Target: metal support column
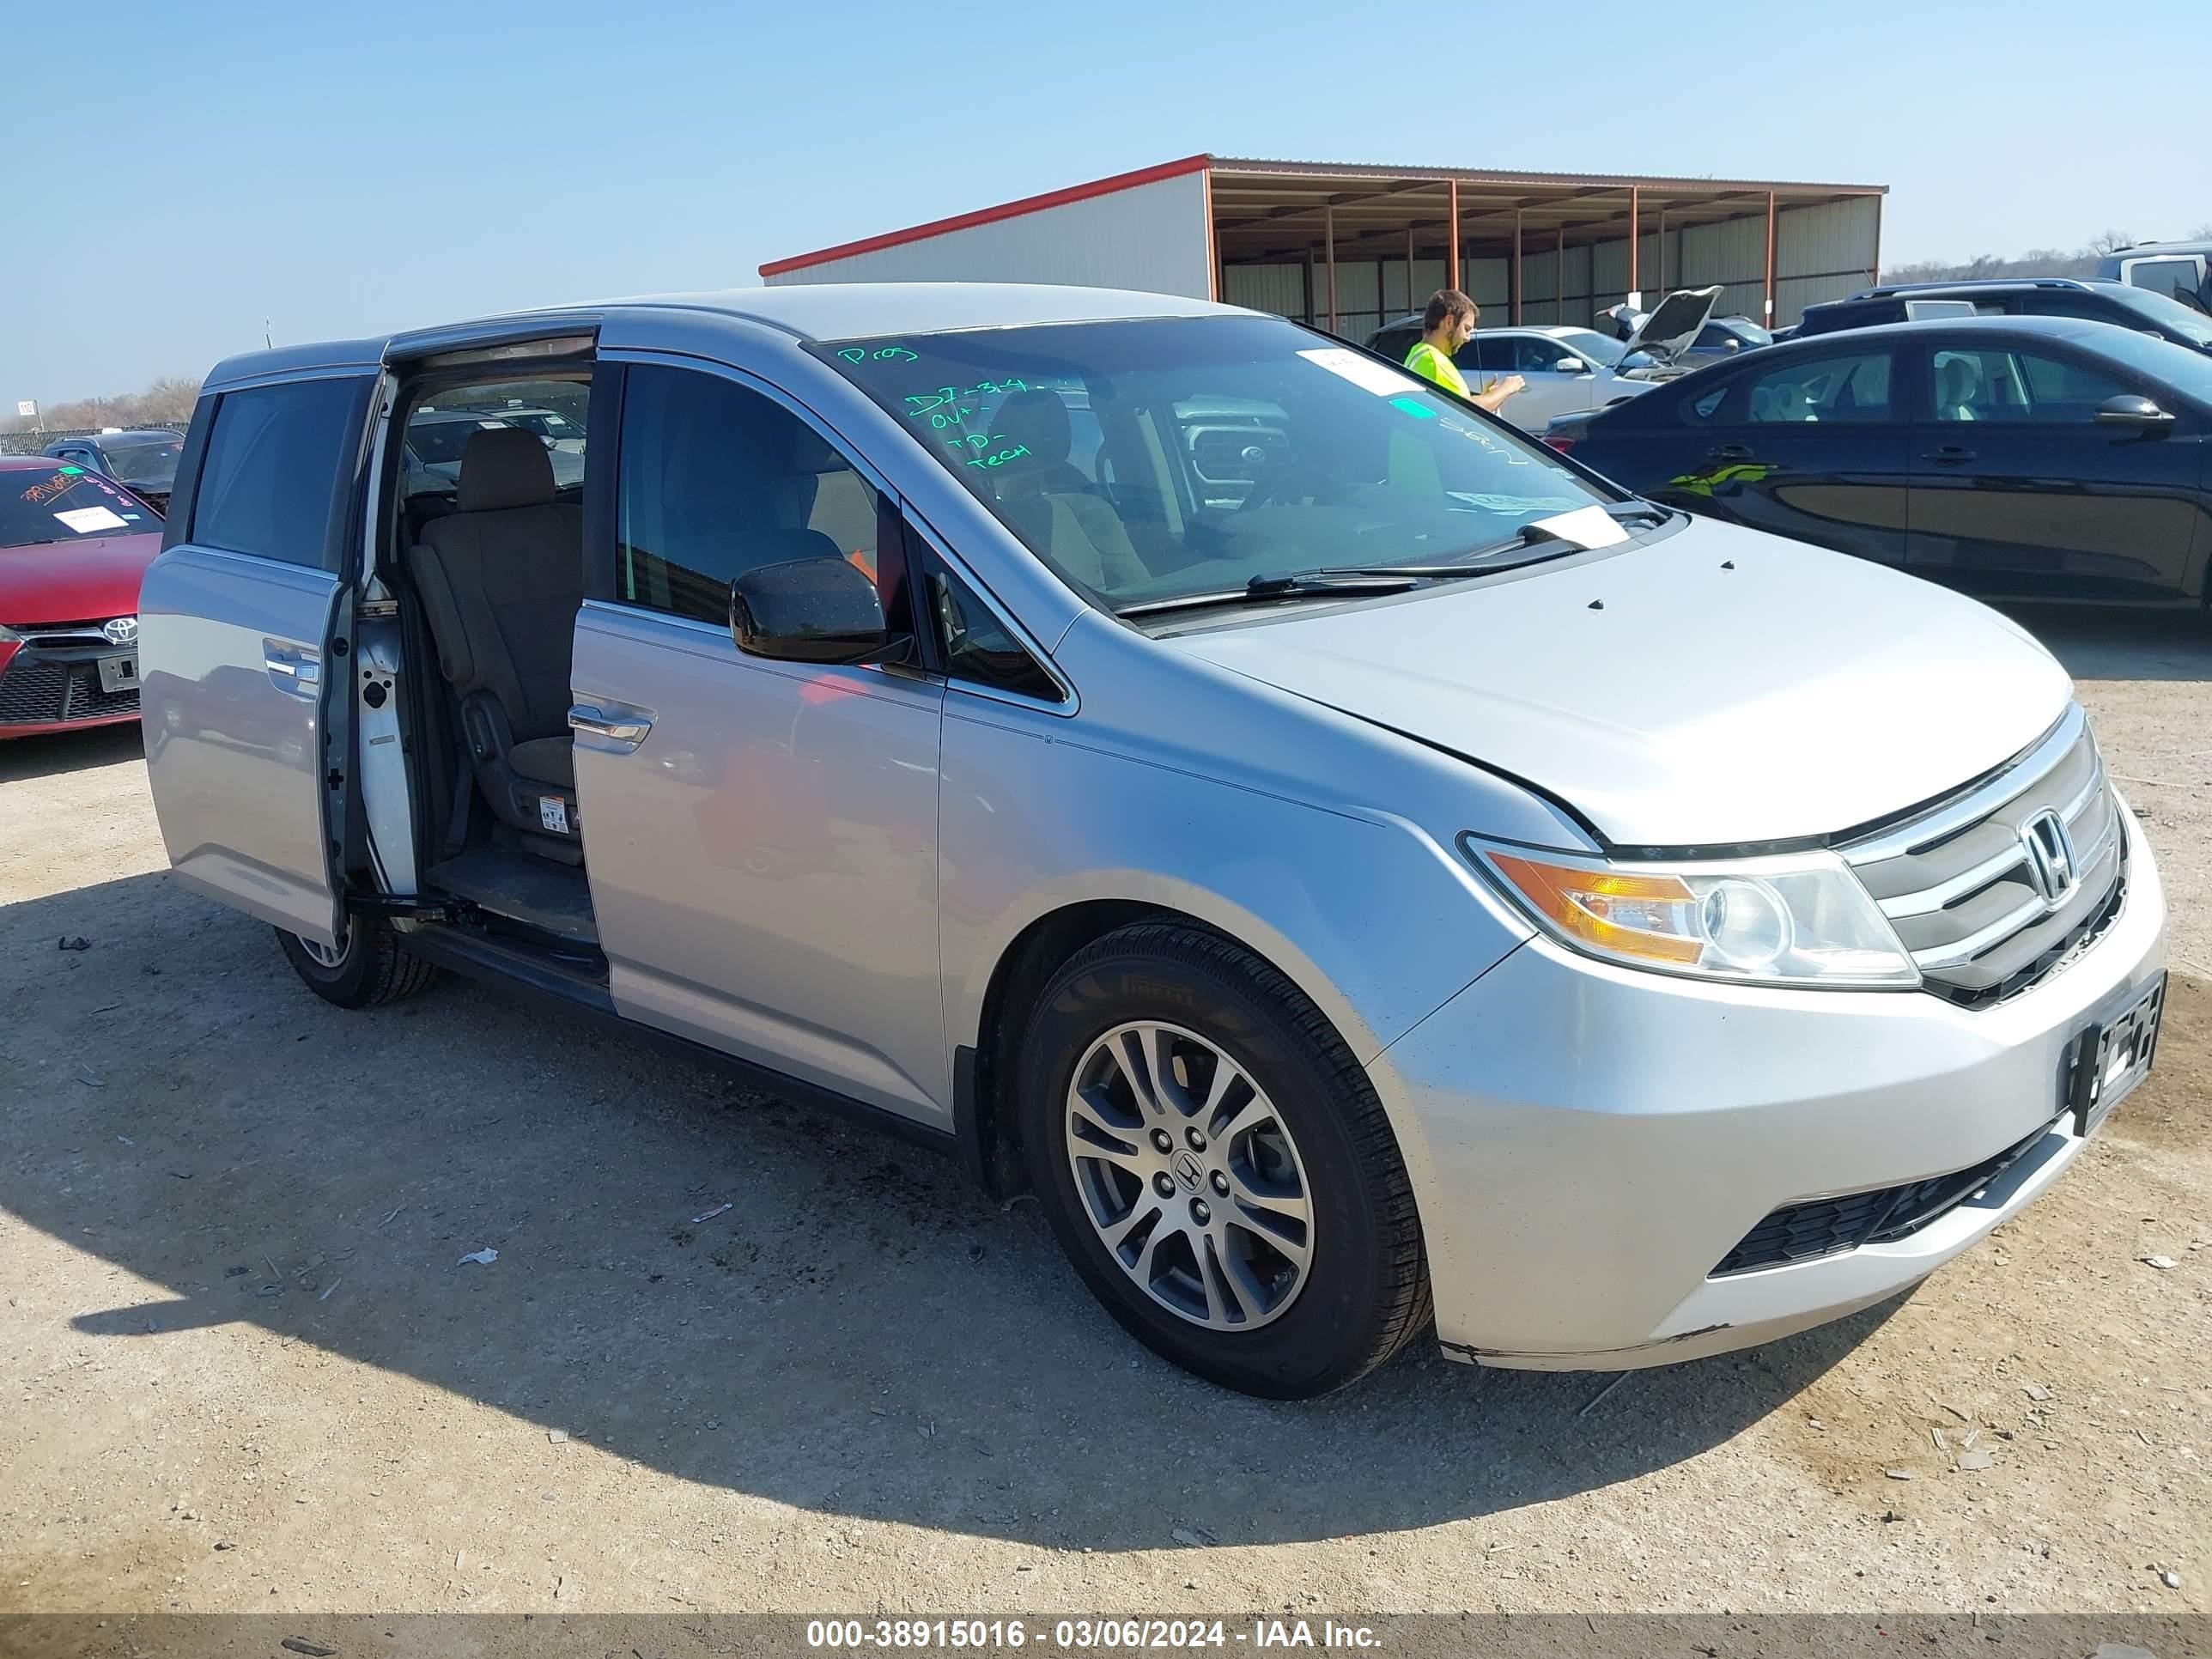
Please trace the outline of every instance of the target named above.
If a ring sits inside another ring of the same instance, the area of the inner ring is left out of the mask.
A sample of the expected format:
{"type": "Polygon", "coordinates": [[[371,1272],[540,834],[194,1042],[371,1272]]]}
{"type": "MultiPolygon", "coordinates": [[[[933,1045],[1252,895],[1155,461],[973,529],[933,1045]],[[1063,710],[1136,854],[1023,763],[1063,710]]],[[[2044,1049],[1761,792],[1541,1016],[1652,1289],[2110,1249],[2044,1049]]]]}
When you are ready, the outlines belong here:
{"type": "Polygon", "coordinates": [[[1775,317],[1776,248],[1776,193],[1770,190],[1767,193],[1763,325],[1771,330],[1774,325],[1775,317]]]}
{"type": "Polygon", "coordinates": [[[1565,294],[1566,282],[1565,258],[1566,248],[1564,223],[1555,232],[1554,323],[1566,325],[1565,294]]]}
{"type": "Polygon", "coordinates": [[[1334,206],[1324,206],[1324,242],[1328,304],[1328,332],[1336,334],[1339,327],[1339,296],[1334,231],[1334,206]]]}
{"type": "Polygon", "coordinates": [[[1461,262],[1461,237],[1458,185],[1455,179],[1448,181],[1448,202],[1447,227],[1449,238],[1447,260],[1447,287],[1455,289],[1462,289],[1461,262]]]}
{"type": "Polygon", "coordinates": [[[1869,273],[1869,286],[1880,284],[1881,218],[1883,201],[1882,196],[1878,194],[1874,197],[1875,225],[1873,268],[1869,273]]]}
{"type": "Polygon", "coordinates": [[[1522,209],[1516,204],[1514,212],[1514,249],[1511,270],[1510,319],[1513,325],[1519,325],[1523,320],[1523,264],[1522,209]]]}
{"type": "Polygon", "coordinates": [[[1637,303],[1641,306],[1640,260],[1640,187],[1632,185],[1630,189],[1627,279],[1627,293],[1637,297],[1637,303]]]}
{"type": "Polygon", "coordinates": [[[1668,291],[1666,268],[1666,222],[1663,202],[1657,212],[1656,260],[1657,264],[1656,290],[1662,299],[1668,291]]]}
{"type": "Polygon", "coordinates": [[[1415,246],[1415,232],[1409,223],[1406,236],[1406,275],[1407,310],[1419,312],[1423,302],[1417,297],[1414,272],[1415,246]]]}

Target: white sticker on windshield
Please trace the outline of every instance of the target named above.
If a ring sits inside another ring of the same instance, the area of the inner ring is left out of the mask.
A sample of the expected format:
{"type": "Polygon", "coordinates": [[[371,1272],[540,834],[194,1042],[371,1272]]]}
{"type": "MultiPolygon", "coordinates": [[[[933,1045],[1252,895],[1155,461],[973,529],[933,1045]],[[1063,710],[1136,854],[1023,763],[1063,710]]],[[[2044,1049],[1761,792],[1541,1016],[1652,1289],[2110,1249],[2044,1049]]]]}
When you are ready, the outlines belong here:
{"type": "Polygon", "coordinates": [[[1349,349],[1339,347],[1302,350],[1297,355],[1379,396],[1392,397],[1405,395],[1419,388],[1413,378],[1349,349]]]}
{"type": "Polygon", "coordinates": [[[1628,533],[1601,506],[1593,505],[1533,521],[1529,528],[1544,532],[1560,540],[1571,542],[1588,550],[1613,545],[1628,539],[1628,533]]]}
{"type": "Polygon", "coordinates": [[[76,533],[88,534],[102,531],[111,531],[126,527],[125,520],[104,505],[54,512],[52,516],[76,533]]]}

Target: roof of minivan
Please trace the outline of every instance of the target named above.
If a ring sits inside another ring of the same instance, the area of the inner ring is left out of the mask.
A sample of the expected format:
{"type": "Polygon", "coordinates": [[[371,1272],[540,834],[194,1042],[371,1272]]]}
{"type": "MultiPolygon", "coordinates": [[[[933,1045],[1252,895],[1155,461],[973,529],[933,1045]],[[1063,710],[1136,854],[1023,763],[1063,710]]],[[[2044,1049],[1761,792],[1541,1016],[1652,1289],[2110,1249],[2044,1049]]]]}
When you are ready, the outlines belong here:
{"type": "Polygon", "coordinates": [[[458,324],[387,336],[246,353],[222,361],[205,379],[210,386],[294,370],[377,364],[396,341],[404,345],[417,335],[442,341],[479,325],[571,320],[586,324],[612,312],[641,309],[679,309],[723,313],[811,340],[862,337],[974,328],[1146,318],[1237,314],[1241,308],[1180,296],[1095,288],[1005,283],[888,283],[804,284],[622,297],[593,303],[500,313],[458,324]]]}

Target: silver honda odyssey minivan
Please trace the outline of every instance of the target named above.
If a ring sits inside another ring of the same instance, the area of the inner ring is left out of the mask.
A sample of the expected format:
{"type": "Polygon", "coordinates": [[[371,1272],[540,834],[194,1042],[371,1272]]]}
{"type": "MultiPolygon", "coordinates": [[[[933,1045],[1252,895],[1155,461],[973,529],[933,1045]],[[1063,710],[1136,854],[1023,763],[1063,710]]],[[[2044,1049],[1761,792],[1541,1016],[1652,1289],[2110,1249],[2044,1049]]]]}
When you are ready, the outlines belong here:
{"type": "Polygon", "coordinates": [[[1307,1396],[1352,1382],[1429,1327],[1445,1354],[1503,1367],[1625,1369],[1756,1344],[1897,1295],[2052,1183],[2153,1060],[2165,979],[2160,878],[2058,665],[2002,616],[1894,571],[1649,505],[1389,363],[1274,317],[1176,298],[1042,286],[802,286],[609,303],[231,359],[207,379],[143,605],[143,714],[154,799],[179,878],[267,922],[309,988],[349,1008],[383,1004],[447,970],[504,981],[952,1152],[991,1191],[1034,1190],[1080,1279],[1133,1336],[1195,1373],[1257,1395],[1307,1396]],[[507,418],[552,412],[570,447],[507,418]]]}

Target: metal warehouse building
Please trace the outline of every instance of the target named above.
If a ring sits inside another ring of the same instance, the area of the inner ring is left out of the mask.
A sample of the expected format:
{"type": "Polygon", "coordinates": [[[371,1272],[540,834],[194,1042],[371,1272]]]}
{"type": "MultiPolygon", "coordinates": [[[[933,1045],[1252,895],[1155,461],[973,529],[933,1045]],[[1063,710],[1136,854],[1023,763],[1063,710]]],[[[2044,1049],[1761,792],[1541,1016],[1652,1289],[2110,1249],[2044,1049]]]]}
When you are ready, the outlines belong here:
{"type": "Polygon", "coordinates": [[[1201,155],[773,262],[759,268],[769,283],[903,280],[987,280],[1072,283],[1162,291],[1274,311],[1353,338],[1420,305],[1437,287],[1462,287],[1481,304],[1490,322],[1589,324],[1598,311],[1628,296],[1719,283],[1727,290],[1717,310],[1788,325],[1809,304],[1843,296],[1876,280],[1883,185],[1542,173],[1240,160],[1201,155]]]}

